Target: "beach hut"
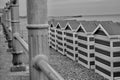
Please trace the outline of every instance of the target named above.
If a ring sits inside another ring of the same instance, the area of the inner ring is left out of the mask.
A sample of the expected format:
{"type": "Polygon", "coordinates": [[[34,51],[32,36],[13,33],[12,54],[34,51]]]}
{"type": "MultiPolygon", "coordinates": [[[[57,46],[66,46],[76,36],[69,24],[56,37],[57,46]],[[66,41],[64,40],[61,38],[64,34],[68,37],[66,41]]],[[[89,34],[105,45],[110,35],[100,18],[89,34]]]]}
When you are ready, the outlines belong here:
{"type": "Polygon", "coordinates": [[[95,42],[95,72],[99,73],[101,75],[110,80],[119,80],[120,78],[120,25],[116,23],[114,23],[110,21],[106,21],[104,22],[100,22],[100,23],[93,33],[94,34],[95,42]]]}
{"type": "Polygon", "coordinates": [[[64,45],[65,42],[64,37],[65,37],[64,33],[64,29],[67,23],[67,21],[65,20],[57,20],[56,33],[56,40],[57,46],[56,44],[57,49],[56,50],[62,54],[65,55],[65,43],[64,45]]]}
{"type": "Polygon", "coordinates": [[[78,53],[77,52],[77,38],[76,31],[79,25],[79,24],[80,23],[75,20],[68,20],[65,28],[65,52],[66,56],[73,60],[77,60],[78,53]]]}
{"type": "Polygon", "coordinates": [[[49,46],[54,49],[56,50],[56,29],[57,21],[53,20],[52,20],[48,23],[50,24],[49,31],[49,46]]]}
{"type": "Polygon", "coordinates": [[[92,34],[94,30],[95,30],[97,26],[97,22],[93,21],[80,21],[80,24],[78,29],[77,30],[77,36],[78,44],[77,42],[78,46],[78,63],[79,63],[86,67],[86,68],[93,69],[94,69],[95,65],[94,49],[94,36],[92,34]]]}

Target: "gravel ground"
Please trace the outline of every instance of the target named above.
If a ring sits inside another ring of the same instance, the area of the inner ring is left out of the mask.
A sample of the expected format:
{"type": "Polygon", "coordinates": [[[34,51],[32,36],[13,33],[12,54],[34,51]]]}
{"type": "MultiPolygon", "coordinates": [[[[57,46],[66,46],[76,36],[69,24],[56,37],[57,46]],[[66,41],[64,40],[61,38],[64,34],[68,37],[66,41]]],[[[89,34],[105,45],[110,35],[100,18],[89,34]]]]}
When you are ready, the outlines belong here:
{"type": "Polygon", "coordinates": [[[65,80],[108,80],[98,74],[93,71],[95,70],[91,70],[86,68],[80,64],[79,64],[76,62],[72,60],[65,56],[64,56],[58,52],[57,53],[54,49],[50,49],[50,63],[55,70],[62,75],[65,80]]]}

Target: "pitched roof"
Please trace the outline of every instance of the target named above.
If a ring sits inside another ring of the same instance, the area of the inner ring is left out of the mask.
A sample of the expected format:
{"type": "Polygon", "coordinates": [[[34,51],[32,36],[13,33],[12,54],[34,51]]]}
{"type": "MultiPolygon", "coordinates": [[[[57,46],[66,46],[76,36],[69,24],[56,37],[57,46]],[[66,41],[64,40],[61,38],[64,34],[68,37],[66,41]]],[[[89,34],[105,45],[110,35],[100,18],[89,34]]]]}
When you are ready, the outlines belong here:
{"type": "Polygon", "coordinates": [[[61,27],[61,28],[65,28],[67,23],[67,21],[65,20],[60,20],[58,21],[61,27]]]}
{"type": "Polygon", "coordinates": [[[119,23],[115,23],[111,21],[104,21],[100,22],[100,23],[105,30],[106,30],[109,35],[120,35],[120,24],[119,23]]]}
{"type": "Polygon", "coordinates": [[[86,31],[87,32],[93,32],[97,27],[99,23],[100,22],[94,21],[79,21],[82,25],[86,31]]]}
{"type": "Polygon", "coordinates": [[[79,22],[75,20],[67,20],[67,21],[72,29],[73,30],[75,31],[79,26],[79,22]]]}
{"type": "Polygon", "coordinates": [[[53,27],[56,27],[57,25],[57,21],[53,19],[49,20],[48,23],[49,25],[53,24],[53,27]]]}
{"type": "Polygon", "coordinates": [[[57,21],[56,20],[52,21],[52,22],[55,28],[57,25],[57,21]]]}

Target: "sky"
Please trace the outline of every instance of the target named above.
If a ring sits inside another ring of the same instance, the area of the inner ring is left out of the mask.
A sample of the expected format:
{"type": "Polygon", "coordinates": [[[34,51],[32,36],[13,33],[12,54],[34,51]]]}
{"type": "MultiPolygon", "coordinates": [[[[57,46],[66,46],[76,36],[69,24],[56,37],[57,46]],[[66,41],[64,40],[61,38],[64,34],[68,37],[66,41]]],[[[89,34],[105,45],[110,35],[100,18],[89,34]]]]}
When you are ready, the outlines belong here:
{"type": "MultiPolygon", "coordinates": [[[[48,0],[48,15],[51,16],[64,16],[79,15],[97,15],[112,14],[120,14],[120,0],[48,0]]],[[[20,6],[21,4],[20,8],[21,14],[24,14],[22,15],[26,14],[25,12],[26,10],[25,5],[25,3],[26,5],[25,0],[20,0],[20,6]]],[[[5,1],[8,1],[6,0],[0,0],[0,7],[2,7],[5,1]]]]}

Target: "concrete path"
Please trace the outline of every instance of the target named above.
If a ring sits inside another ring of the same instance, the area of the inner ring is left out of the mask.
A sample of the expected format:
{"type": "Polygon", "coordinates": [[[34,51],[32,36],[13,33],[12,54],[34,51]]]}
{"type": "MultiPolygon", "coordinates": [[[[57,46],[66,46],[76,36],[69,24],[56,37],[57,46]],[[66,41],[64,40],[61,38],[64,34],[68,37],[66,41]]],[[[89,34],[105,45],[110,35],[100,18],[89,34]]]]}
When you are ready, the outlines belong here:
{"type": "MultiPolygon", "coordinates": [[[[8,51],[7,53],[8,46],[7,48],[7,43],[4,42],[6,41],[3,34],[2,35],[2,31],[1,30],[0,37],[0,80],[5,80],[6,77],[10,69],[11,64],[12,56],[8,51]]],[[[0,27],[1,27],[1,26],[0,25],[0,27]]]]}

